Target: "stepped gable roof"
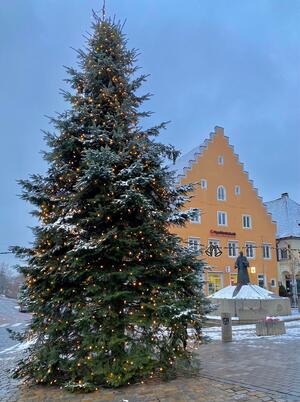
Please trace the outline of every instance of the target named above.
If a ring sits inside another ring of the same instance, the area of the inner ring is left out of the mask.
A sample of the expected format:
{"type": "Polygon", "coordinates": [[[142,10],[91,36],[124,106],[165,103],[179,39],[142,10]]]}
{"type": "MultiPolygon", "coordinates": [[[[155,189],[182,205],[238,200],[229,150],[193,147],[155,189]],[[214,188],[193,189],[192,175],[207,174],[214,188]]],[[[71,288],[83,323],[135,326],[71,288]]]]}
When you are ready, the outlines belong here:
{"type": "MultiPolygon", "coordinates": [[[[183,155],[176,160],[175,164],[169,165],[168,168],[175,173],[177,183],[180,183],[181,179],[185,177],[187,172],[191,170],[193,166],[198,160],[202,155],[204,151],[208,148],[209,144],[213,142],[214,138],[217,134],[221,134],[227,141],[229,147],[232,151],[238,163],[242,169],[258,198],[261,202],[267,214],[271,216],[271,215],[267,209],[266,205],[263,201],[262,197],[260,197],[258,193],[258,189],[254,185],[253,180],[250,179],[248,172],[244,168],[244,164],[240,162],[238,154],[234,153],[234,148],[229,142],[229,138],[224,135],[224,128],[219,126],[215,126],[215,131],[210,134],[209,138],[204,140],[202,144],[194,148],[189,152],[183,155]]],[[[276,223],[273,221],[274,225],[276,223]]]]}
{"type": "Polygon", "coordinates": [[[170,170],[174,171],[176,175],[178,181],[185,176],[186,172],[191,169],[193,164],[197,161],[198,158],[203,152],[216,134],[218,127],[216,127],[216,131],[210,134],[210,135],[209,139],[205,139],[203,143],[202,144],[197,146],[187,153],[183,155],[176,160],[175,164],[171,165],[169,165],[170,170]]]}
{"type": "Polygon", "coordinates": [[[293,200],[289,198],[288,193],[283,193],[281,197],[277,199],[265,203],[267,208],[268,212],[272,214],[272,218],[277,222],[277,238],[296,237],[300,237],[300,204],[293,200]]]}

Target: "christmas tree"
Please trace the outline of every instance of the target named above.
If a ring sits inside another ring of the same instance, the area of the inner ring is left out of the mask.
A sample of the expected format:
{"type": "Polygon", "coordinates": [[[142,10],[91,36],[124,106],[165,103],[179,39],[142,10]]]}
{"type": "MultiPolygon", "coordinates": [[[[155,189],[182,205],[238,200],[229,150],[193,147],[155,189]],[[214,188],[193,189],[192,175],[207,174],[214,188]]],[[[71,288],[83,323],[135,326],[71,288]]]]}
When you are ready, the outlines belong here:
{"type": "Polygon", "coordinates": [[[140,96],[137,92],[146,77],[137,75],[136,50],[127,50],[121,24],[95,15],[92,32],[85,51],[78,51],[79,69],[69,68],[67,80],[72,89],[63,95],[70,104],[70,109],[52,119],[56,134],[45,133],[49,151],[44,154],[49,166],[46,176],[34,175],[28,180],[21,180],[23,198],[35,206],[33,213],[39,221],[34,230],[34,242],[31,248],[14,247],[15,254],[27,261],[20,269],[26,277],[26,285],[23,293],[33,314],[32,322],[25,334],[18,336],[23,340],[33,340],[27,355],[19,364],[14,375],[32,380],[37,383],[61,385],[69,389],[95,390],[99,386],[115,387],[139,381],[159,374],[167,376],[176,372],[177,361],[190,361],[191,355],[187,347],[188,331],[193,334],[194,339],[201,341],[201,324],[207,307],[199,278],[202,270],[202,263],[181,242],[172,232],[172,224],[183,225],[189,216],[181,210],[192,187],[176,187],[173,174],[166,166],[166,160],[176,158],[178,152],[172,147],[154,141],[163,125],[144,130],[140,122],[150,114],[139,109],[149,95],[140,96]]]}

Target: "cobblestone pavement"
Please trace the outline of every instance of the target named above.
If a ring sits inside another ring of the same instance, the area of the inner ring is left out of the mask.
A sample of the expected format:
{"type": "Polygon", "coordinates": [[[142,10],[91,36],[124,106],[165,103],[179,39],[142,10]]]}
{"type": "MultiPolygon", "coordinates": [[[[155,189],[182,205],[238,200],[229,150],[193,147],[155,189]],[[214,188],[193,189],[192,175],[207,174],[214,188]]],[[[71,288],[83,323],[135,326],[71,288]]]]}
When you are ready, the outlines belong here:
{"type": "Polygon", "coordinates": [[[55,390],[36,387],[22,392],[14,398],[6,400],[10,402],[16,401],[21,402],[53,402],[57,401],[84,402],[193,402],[233,402],[237,401],[244,402],[284,402],[299,401],[299,399],[287,399],[277,394],[262,391],[249,387],[244,387],[237,385],[227,383],[223,383],[215,380],[201,377],[194,377],[190,378],[179,378],[173,381],[166,383],[156,383],[133,386],[116,390],[102,390],[96,393],[82,395],[74,394],[70,394],[59,390],[55,390]]]}
{"type": "Polygon", "coordinates": [[[267,392],[271,391],[280,393],[284,397],[290,397],[300,402],[300,353],[298,353],[300,346],[300,338],[299,334],[300,326],[300,321],[287,324],[287,334],[282,336],[272,337],[256,337],[253,330],[253,337],[238,340],[231,343],[227,343],[215,342],[211,344],[203,345],[199,350],[199,354],[202,365],[201,375],[212,377],[217,380],[228,381],[244,386],[250,386],[257,387],[267,392]]]}
{"type": "Polygon", "coordinates": [[[234,335],[235,342],[224,344],[219,341],[217,336],[213,336],[214,340],[210,344],[204,345],[198,351],[201,362],[201,369],[198,376],[180,377],[173,381],[167,383],[161,382],[155,382],[123,388],[116,390],[102,390],[96,393],[86,394],[71,394],[63,390],[45,387],[35,387],[29,388],[21,386],[9,377],[5,370],[14,366],[20,354],[20,348],[14,346],[0,351],[0,401],[7,402],[54,402],[58,401],[109,402],[191,402],[233,402],[237,401],[260,402],[300,402],[300,355],[296,352],[300,346],[300,337],[296,331],[300,331],[300,322],[290,324],[299,328],[288,327],[287,336],[257,338],[252,330],[246,328],[243,332],[248,332],[246,337],[240,336],[242,331],[235,330],[234,335]]]}

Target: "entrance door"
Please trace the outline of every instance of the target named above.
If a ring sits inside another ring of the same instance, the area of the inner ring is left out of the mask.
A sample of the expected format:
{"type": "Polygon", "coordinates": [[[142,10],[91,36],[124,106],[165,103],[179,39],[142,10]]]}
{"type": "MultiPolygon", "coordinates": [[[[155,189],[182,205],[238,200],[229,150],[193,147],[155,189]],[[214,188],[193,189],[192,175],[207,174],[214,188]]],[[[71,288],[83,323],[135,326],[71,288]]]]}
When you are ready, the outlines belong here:
{"type": "Polygon", "coordinates": [[[209,273],[208,276],[208,293],[209,295],[212,294],[216,292],[222,288],[222,274],[220,273],[209,273]]]}
{"type": "Polygon", "coordinates": [[[232,286],[236,286],[237,284],[237,274],[230,274],[230,285],[232,286]]]}

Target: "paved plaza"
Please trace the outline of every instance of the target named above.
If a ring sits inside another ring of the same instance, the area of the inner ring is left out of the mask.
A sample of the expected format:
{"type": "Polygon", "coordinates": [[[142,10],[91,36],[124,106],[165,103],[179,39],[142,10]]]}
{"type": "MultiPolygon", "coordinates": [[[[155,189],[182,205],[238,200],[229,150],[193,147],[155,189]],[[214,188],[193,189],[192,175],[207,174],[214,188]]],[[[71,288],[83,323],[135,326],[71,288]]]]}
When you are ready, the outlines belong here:
{"type": "Polygon", "coordinates": [[[233,336],[233,342],[224,344],[220,341],[220,328],[209,328],[204,331],[213,339],[209,344],[203,345],[197,353],[201,361],[201,370],[194,376],[180,376],[175,380],[167,383],[154,381],[141,385],[136,385],[115,390],[101,390],[97,393],[85,394],[72,394],[59,389],[44,387],[35,387],[29,388],[22,386],[8,375],[7,370],[15,365],[22,352],[22,345],[15,343],[9,339],[5,328],[24,328],[30,317],[28,314],[20,314],[15,308],[16,302],[9,300],[1,300],[0,323],[0,400],[4,402],[54,402],[58,401],[109,402],[191,402],[232,402],[236,401],[263,402],[287,402],[300,401],[300,356],[298,352],[300,345],[300,321],[286,322],[287,334],[282,336],[257,338],[253,325],[238,327],[234,327],[233,336]]]}

